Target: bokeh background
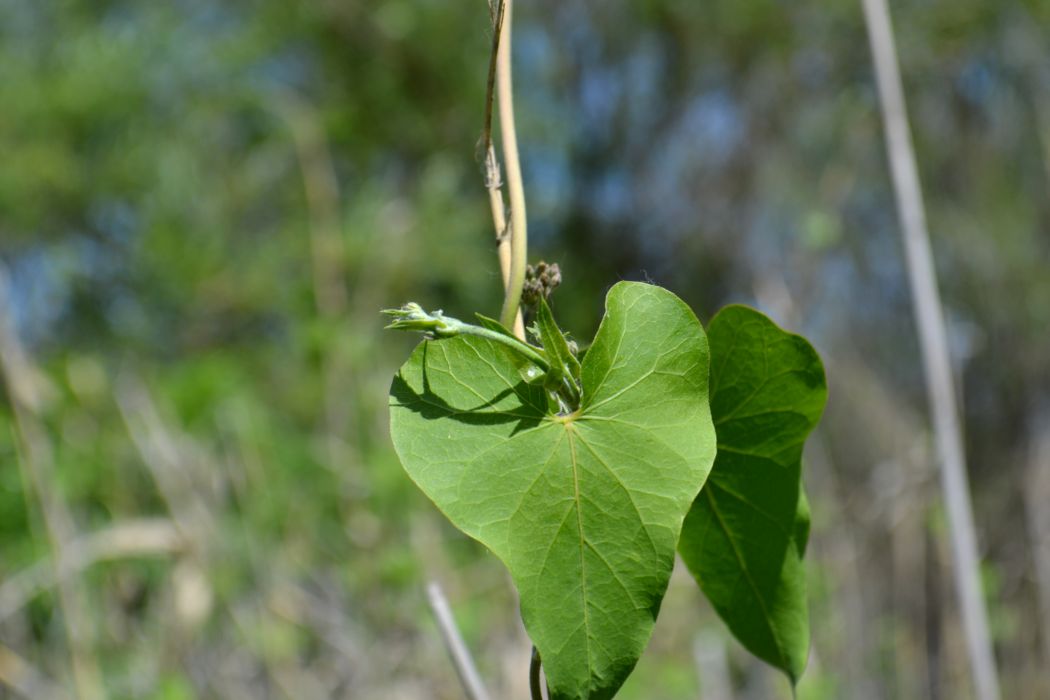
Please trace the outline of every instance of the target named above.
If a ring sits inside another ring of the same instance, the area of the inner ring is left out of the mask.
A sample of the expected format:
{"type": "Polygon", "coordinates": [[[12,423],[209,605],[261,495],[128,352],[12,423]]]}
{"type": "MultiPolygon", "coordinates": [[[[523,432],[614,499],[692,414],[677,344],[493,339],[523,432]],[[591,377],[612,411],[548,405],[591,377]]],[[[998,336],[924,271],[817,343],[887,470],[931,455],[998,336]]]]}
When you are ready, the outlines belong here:
{"type": "MultiPolygon", "coordinates": [[[[163,698],[455,698],[463,696],[425,602],[424,583],[439,580],[494,697],[524,698],[528,653],[509,580],[495,558],[451,528],[401,471],[387,435],[386,388],[415,339],[383,331],[378,309],[411,300],[461,316],[499,310],[500,284],[487,200],[477,159],[490,37],[484,0],[187,0],[171,3],[118,0],[0,0],[0,339],[6,382],[0,405],[0,697],[163,698]]],[[[515,25],[515,80],[531,229],[530,258],[560,262],[565,280],[553,299],[562,324],[583,339],[594,333],[605,290],[619,279],[651,279],[683,296],[705,320],[726,302],[752,303],[813,340],[829,366],[831,403],[807,454],[806,477],[815,515],[809,563],[814,648],[799,698],[967,698],[970,692],[917,344],[860,2],[519,0],[515,25]]],[[[892,9],[961,396],[986,594],[1006,698],[1050,698],[1050,4],[1044,0],[899,0],[892,9]]],[[[720,679],[740,698],[789,698],[787,684],[730,640],[686,573],[677,571],[651,646],[623,692],[625,698],[709,697],[720,679]]]]}

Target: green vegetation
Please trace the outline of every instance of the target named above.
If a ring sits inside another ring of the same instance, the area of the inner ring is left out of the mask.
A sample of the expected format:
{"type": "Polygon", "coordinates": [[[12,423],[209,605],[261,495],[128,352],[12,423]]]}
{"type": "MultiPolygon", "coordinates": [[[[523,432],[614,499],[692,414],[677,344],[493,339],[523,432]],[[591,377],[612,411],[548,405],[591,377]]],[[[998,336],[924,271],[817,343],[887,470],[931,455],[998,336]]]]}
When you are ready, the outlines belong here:
{"type": "Polygon", "coordinates": [[[805,667],[810,641],[806,580],[802,562],[809,534],[810,516],[801,478],[803,442],[819,421],[826,399],[824,372],[820,359],[805,339],[782,331],[763,315],[747,307],[729,306],[717,314],[708,328],[712,358],[711,409],[718,437],[718,452],[711,475],[685,521],[679,550],[714,607],[747,649],[786,672],[796,683],[805,667]]]}
{"type": "Polygon", "coordinates": [[[783,332],[754,309],[730,306],[711,321],[712,367],[705,332],[687,306],[667,290],[640,283],[619,283],[608,293],[605,318],[580,365],[541,296],[537,310],[538,348],[516,339],[507,329],[474,328],[411,304],[395,312],[392,328],[425,332],[435,339],[423,342],[395,378],[391,391],[391,435],[406,471],[456,526],[488,547],[506,564],[520,593],[522,617],[543,662],[552,698],[605,698],[614,696],[646,647],[671,575],[676,546],[730,630],[755,654],[785,671],[794,684],[801,676],[809,651],[809,624],[803,559],[810,518],[801,486],[801,446],[822,412],[826,391],[820,359],[804,339],[783,332]],[[709,403],[708,374],[714,383],[709,403]]]}
{"type": "Polygon", "coordinates": [[[424,341],[396,377],[391,392],[391,434],[406,471],[457,527],[486,545],[507,565],[521,596],[521,614],[543,661],[553,698],[611,698],[646,647],[670,576],[681,524],[713,463],[715,438],[708,403],[708,350],[702,327],[688,307],[668,291],[640,283],[619,283],[609,292],[605,317],[581,365],[579,406],[563,407],[539,375],[531,384],[518,356],[501,344],[466,336],[455,340],[424,341]]]}
{"type": "MultiPolygon", "coordinates": [[[[0,660],[21,659],[39,699],[51,685],[103,698],[462,698],[424,599],[425,581],[439,579],[493,696],[518,700],[525,696],[529,646],[503,562],[458,529],[407,479],[389,439],[389,382],[416,343],[383,329],[375,310],[411,298],[460,316],[499,316],[502,288],[478,150],[492,36],[484,3],[381,0],[377,2],[0,0],[0,251],[4,376],[0,400],[0,660]],[[57,585],[53,563],[64,551],[85,558],[57,585]]],[[[811,339],[828,365],[829,405],[805,453],[813,525],[805,557],[812,643],[798,698],[966,697],[968,685],[906,282],[861,10],[857,2],[799,3],[652,0],[611,4],[519,0],[515,24],[519,127],[534,259],[558,260],[565,274],[554,305],[558,324],[582,340],[595,337],[606,292],[619,280],[654,282],[680,295],[709,330],[712,358],[719,352],[710,312],[732,302],[748,303],[811,339]]],[[[1050,4],[960,2],[894,5],[901,59],[959,386],[981,551],[1005,698],[1048,697],[1043,566],[1047,388],[1050,384],[1050,189],[1046,28],[1050,4]]],[[[618,696],[627,700],[696,697],[721,668],[736,699],[789,698],[788,684],[735,642],[684,566],[671,574],[649,645],[618,696]],[[692,654],[697,630],[723,654],[692,654]]]]}

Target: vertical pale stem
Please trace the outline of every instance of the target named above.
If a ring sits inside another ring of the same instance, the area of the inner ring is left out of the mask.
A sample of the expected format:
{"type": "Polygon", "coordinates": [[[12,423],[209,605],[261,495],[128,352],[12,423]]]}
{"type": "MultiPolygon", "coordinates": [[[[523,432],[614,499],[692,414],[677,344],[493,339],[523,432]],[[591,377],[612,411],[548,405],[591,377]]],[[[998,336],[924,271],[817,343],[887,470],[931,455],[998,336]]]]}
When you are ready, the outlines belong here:
{"type": "MultiPolygon", "coordinates": [[[[527,223],[525,199],[517,140],[514,113],[511,60],[513,0],[505,0],[505,13],[498,54],[496,78],[500,127],[510,203],[510,244],[511,260],[509,280],[506,286],[504,302],[500,318],[502,324],[509,328],[514,326],[519,308],[525,273],[527,253],[527,223]]],[[[524,340],[523,332],[519,337],[524,340]]]]}
{"type": "MultiPolygon", "coordinates": [[[[487,148],[486,161],[486,179],[498,248],[498,257],[500,265],[502,283],[505,291],[510,283],[512,260],[510,231],[506,217],[506,212],[501,188],[500,169],[493,145],[490,140],[487,148]]],[[[524,324],[520,307],[516,313],[513,329],[514,334],[520,339],[524,339],[524,324]]]]}
{"type": "Polygon", "coordinates": [[[507,223],[504,201],[499,187],[500,179],[499,168],[494,149],[490,142],[486,156],[487,181],[491,183],[489,187],[490,206],[498,245],[498,256],[504,290],[509,285],[512,261],[509,231],[507,223]]]}
{"type": "Polygon", "coordinates": [[[468,649],[456,625],[451,609],[440,585],[435,581],[431,581],[426,588],[427,600],[453,664],[459,677],[468,700],[488,700],[489,697],[468,649]]]}
{"type": "Polygon", "coordinates": [[[998,700],[1000,692],[986,612],[981,590],[978,552],[954,387],[942,308],[937,285],[915,156],[910,134],[891,21],[885,0],[862,0],[873,57],[885,128],[886,141],[899,215],[931,410],[936,443],[941,465],[940,473],[947,511],[955,569],[955,581],[977,700],[998,700]]]}

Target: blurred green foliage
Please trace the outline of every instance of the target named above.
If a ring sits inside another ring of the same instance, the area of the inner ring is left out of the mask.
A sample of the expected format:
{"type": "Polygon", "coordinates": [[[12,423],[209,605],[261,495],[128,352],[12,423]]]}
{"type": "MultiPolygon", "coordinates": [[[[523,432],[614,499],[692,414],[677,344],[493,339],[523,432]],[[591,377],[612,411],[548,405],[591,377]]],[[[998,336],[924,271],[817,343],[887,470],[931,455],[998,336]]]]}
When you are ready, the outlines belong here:
{"type": "MultiPolygon", "coordinates": [[[[433,575],[444,582],[484,673],[505,697],[520,697],[524,668],[513,596],[495,560],[449,527],[406,479],[389,447],[385,421],[388,382],[413,340],[382,333],[378,310],[412,298],[457,315],[495,314],[500,301],[493,235],[475,149],[480,134],[489,38],[485,4],[390,0],[138,3],[125,0],[0,0],[0,252],[14,328],[38,371],[19,374],[44,396],[39,416],[52,457],[45,490],[68,508],[79,537],[144,517],[170,518],[196,493],[216,525],[187,552],[98,562],[74,577],[90,619],[87,652],[100,666],[106,697],[458,697],[459,690],[422,603],[421,584],[433,575]],[[184,491],[162,489],[117,404],[144,390],[188,474],[184,491]]],[[[908,460],[922,439],[923,392],[859,4],[643,0],[603,6],[572,0],[521,2],[515,31],[518,104],[535,259],[558,260],[567,279],[555,298],[559,317],[578,338],[592,336],[604,291],[617,279],[654,279],[688,300],[704,320],[725,301],[757,301],[784,325],[810,334],[831,365],[831,398],[814,485],[814,658],[799,695],[818,699],[851,687],[860,697],[957,695],[964,682],[941,535],[920,515],[936,507],[931,475],[908,460]],[[888,465],[903,465],[911,510],[886,507],[888,465]]],[[[1032,626],[1006,623],[1032,616],[1039,602],[1022,507],[1030,451],[1050,402],[1050,50],[1050,2],[895,4],[900,52],[962,385],[978,520],[996,587],[999,653],[1009,697],[1050,694],[1038,669],[1048,641],[1032,626]]],[[[52,551],[13,415],[9,388],[0,410],[0,588],[52,551]]],[[[695,692],[690,635],[713,619],[700,600],[672,581],[673,627],[662,628],[623,697],[684,697],[695,692]]],[[[49,587],[0,622],[0,641],[58,682],[70,685],[70,647],[58,595],[49,587]]],[[[741,653],[730,646],[731,674],[743,698],[777,693],[741,653]]]]}

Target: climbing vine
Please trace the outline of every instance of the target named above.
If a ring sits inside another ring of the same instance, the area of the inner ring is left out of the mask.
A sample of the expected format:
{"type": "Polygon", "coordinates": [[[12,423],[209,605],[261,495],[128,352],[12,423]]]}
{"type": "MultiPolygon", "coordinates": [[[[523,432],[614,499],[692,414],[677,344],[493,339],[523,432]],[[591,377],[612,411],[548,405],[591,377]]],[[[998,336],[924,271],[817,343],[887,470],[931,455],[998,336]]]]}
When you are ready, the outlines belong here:
{"type": "MultiPolygon", "coordinates": [[[[558,325],[547,298],[560,279],[558,267],[541,263],[522,276],[507,271],[524,268],[523,209],[501,228],[502,194],[492,205],[501,247],[509,243],[510,259],[503,258],[507,289],[500,321],[477,314],[472,324],[411,303],[388,311],[390,327],[426,335],[394,378],[390,395],[390,436],[406,472],[455,526],[490,549],[507,567],[520,595],[522,617],[543,668],[550,697],[558,700],[610,698],[620,688],[648,644],[678,552],[733,635],[749,650],[797,682],[805,667],[809,644],[804,557],[810,514],[802,486],[801,447],[823,411],[827,390],[821,361],[806,339],[783,330],[758,311],[734,304],[717,313],[705,329],[692,310],[671,291],[646,283],[618,282],[607,292],[604,315],[592,343],[580,349],[558,325]],[[521,298],[530,311],[527,333],[517,323],[521,298]]],[[[507,49],[510,3],[494,6],[493,77],[499,78],[495,48],[507,49]]],[[[486,172],[491,194],[500,181],[486,124],[486,172]]],[[[520,191],[515,143],[510,192],[520,191]]]]}

